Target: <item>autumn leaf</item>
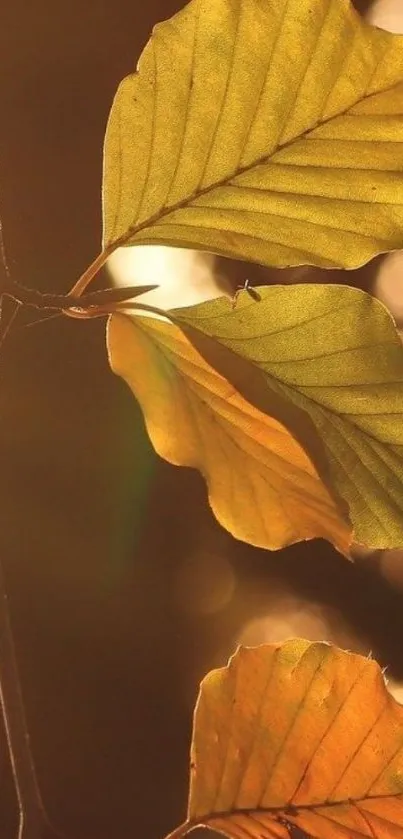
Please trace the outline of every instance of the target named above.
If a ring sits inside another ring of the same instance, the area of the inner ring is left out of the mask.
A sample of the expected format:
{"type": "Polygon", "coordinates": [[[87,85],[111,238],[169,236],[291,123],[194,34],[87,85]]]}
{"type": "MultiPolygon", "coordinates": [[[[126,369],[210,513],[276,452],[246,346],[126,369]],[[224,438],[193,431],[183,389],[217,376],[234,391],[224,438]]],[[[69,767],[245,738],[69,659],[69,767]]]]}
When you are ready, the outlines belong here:
{"type": "Polygon", "coordinates": [[[260,371],[222,347],[221,362],[238,387],[206,362],[177,326],[147,317],[130,318],[124,315],[113,315],[108,326],[108,350],[112,369],[126,380],[142,407],[149,436],[159,455],[174,464],[197,467],[206,479],[211,507],[219,522],[236,537],[260,547],[275,549],[298,540],[323,537],[334,543],[342,552],[348,553],[351,531],[344,505],[327,489],[323,478],[319,478],[312,459],[307,456],[298,439],[310,446],[319,464],[321,457],[320,440],[315,440],[315,431],[307,416],[276,394],[268,392],[260,371]],[[284,413],[297,431],[293,437],[281,421],[284,413]],[[252,401],[246,401],[239,389],[247,389],[252,401]]]}
{"type": "Polygon", "coordinates": [[[202,683],[195,711],[191,755],[191,777],[187,822],[170,835],[171,839],[179,839],[196,825],[205,825],[235,839],[286,839],[293,825],[315,839],[400,839],[403,831],[403,707],[388,693],[379,665],[373,661],[326,644],[293,639],[285,643],[239,649],[225,668],[210,672],[202,683]]]}
{"type": "MultiPolygon", "coordinates": [[[[283,414],[283,423],[295,434],[291,406],[297,407],[310,418],[322,443],[329,468],[330,484],[347,503],[356,540],[371,547],[390,548],[403,546],[403,348],[392,319],[383,305],[364,292],[343,285],[307,285],[258,287],[259,303],[243,291],[234,310],[225,298],[170,312],[195,346],[217,370],[221,370],[222,347],[226,347],[264,374],[264,386],[272,393],[281,395],[289,407],[289,415],[283,414]],[[207,346],[205,336],[212,338],[207,346]]],[[[312,435],[300,441],[312,458],[312,435]]],[[[240,390],[248,400],[254,397],[240,390]]]]}
{"type": "Polygon", "coordinates": [[[106,134],[104,168],[104,245],[108,253],[120,245],[157,244],[186,246],[279,267],[309,263],[321,266],[357,267],[381,252],[403,247],[403,37],[376,29],[361,19],[348,0],[192,0],[181,12],[156,27],[134,73],[121,83],[113,105],[106,134]]]}

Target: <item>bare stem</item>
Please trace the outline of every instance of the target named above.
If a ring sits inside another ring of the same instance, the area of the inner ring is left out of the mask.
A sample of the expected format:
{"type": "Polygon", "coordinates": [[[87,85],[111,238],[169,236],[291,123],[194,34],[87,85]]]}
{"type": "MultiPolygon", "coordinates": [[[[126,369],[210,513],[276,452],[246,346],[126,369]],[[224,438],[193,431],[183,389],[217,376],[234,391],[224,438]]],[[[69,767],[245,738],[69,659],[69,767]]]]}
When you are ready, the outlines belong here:
{"type": "MultiPolygon", "coordinates": [[[[36,769],[32,753],[12,630],[8,600],[3,567],[0,560],[0,703],[19,811],[18,839],[59,839],[63,834],[52,826],[46,813],[37,779],[36,769]]],[[[102,264],[101,255],[94,262],[76,285],[77,290],[74,295],[47,295],[20,285],[11,276],[8,265],[3,236],[2,220],[0,215],[0,264],[4,268],[0,280],[0,314],[3,294],[13,298],[18,304],[6,329],[3,338],[10,327],[18,310],[18,305],[26,305],[41,309],[55,309],[61,312],[66,306],[86,304],[80,295],[102,264]]],[[[91,310],[99,301],[99,297],[94,300],[94,295],[88,295],[87,305],[91,310]]],[[[122,299],[122,288],[118,290],[118,299],[122,299]]],[[[105,301],[105,292],[101,292],[101,298],[105,301]]]]}
{"type": "Polygon", "coordinates": [[[37,781],[26,718],[11,626],[7,594],[5,586],[3,569],[0,562],[0,698],[12,770],[20,814],[18,839],[43,839],[45,827],[47,820],[37,781]]]}
{"type": "Polygon", "coordinates": [[[90,317],[93,311],[101,305],[106,307],[125,302],[138,295],[154,289],[156,285],[139,286],[105,289],[79,296],[69,294],[59,294],[43,293],[37,290],[26,287],[8,277],[0,288],[0,293],[10,297],[22,305],[41,310],[53,311],[68,314],[70,309],[76,309],[83,313],[88,312],[90,317]]]}

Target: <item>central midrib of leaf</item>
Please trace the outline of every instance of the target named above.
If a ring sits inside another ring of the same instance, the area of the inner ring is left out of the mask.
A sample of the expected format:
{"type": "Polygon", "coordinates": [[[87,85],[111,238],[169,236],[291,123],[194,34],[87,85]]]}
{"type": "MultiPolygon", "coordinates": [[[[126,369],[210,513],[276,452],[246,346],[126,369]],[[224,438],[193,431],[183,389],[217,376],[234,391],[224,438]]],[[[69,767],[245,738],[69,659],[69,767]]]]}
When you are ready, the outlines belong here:
{"type": "Polygon", "coordinates": [[[107,246],[106,251],[110,253],[127,242],[131,238],[143,230],[151,227],[162,219],[179,210],[184,209],[191,205],[192,201],[222,187],[228,186],[235,178],[274,159],[276,153],[287,148],[297,141],[307,139],[317,127],[328,124],[335,119],[346,115],[358,103],[369,100],[373,97],[394,89],[397,85],[395,83],[389,87],[357,100],[346,109],[325,119],[318,121],[306,131],[283,143],[279,143],[275,150],[257,159],[246,166],[238,168],[224,178],[198,190],[194,191],[188,196],[175,204],[163,208],[139,224],[132,224],[124,234],[107,246]]]}
{"type": "MultiPolygon", "coordinates": [[[[288,819],[296,818],[302,812],[310,812],[317,811],[324,808],[335,808],[339,807],[352,806],[370,801],[378,801],[382,800],[403,798],[403,793],[396,792],[376,795],[364,795],[357,797],[351,797],[335,801],[331,800],[327,800],[319,802],[295,805],[290,802],[285,802],[283,806],[280,805],[271,807],[254,806],[239,808],[235,807],[224,811],[211,812],[203,816],[199,816],[194,819],[195,823],[207,822],[220,818],[224,819],[236,815],[243,815],[247,816],[255,814],[273,815],[274,818],[281,817],[288,819]]],[[[193,822],[193,818],[188,821],[193,822]]]]}

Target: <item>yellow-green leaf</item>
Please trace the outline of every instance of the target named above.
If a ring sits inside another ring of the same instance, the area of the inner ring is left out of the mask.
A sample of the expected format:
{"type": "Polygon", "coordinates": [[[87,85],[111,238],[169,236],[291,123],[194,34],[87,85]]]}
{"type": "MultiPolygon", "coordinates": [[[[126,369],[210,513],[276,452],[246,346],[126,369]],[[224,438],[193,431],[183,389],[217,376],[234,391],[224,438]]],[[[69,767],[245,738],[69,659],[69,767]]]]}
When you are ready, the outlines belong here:
{"type": "Polygon", "coordinates": [[[380,252],[403,247],[403,37],[378,30],[362,20],[348,0],[193,0],[170,20],[156,26],[139,62],[138,71],[122,81],[113,104],[106,135],[104,173],[104,245],[110,250],[119,245],[156,243],[192,247],[275,266],[308,264],[354,268],[380,252]]]}
{"type": "MultiPolygon", "coordinates": [[[[222,348],[221,362],[227,366],[237,386],[211,367],[195,349],[177,326],[150,318],[130,318],[124,315],[113,315],[108,326],[108,349],[112,369],[126,380],[142,407],[148,432],[158,454],[173,464],[197,467],[206,479],[211,507],[219,522],[237,538],[261,547],[275,549],[298,540],[323,537],[334,543],[342,552],[348,553],[351,531],[345,510],[330,493],[297,439],[301,438],[315,450],[315,431],[304,420],[303,413],[273,393],[267,404],[265,382],[259,371],[235,357],[235,369],[231,363],[233,354],[222,348]],[[291,435],[279,419],[284,413],[297,429],[297,438],[291,435]],[[246,401],[239,389],[250,391],[254,402],[246,401]]],[[[320,460],[320,452],[315,452],[315,459],[320,460]]]]}
{"type": "Polygon", "coordinates": [[[375,662],[324,643],[293,640],[286,643],[239,649],[226,668],[213,671],[203,680],[195,711],[191,757],[191,779],[187,822],[171,834],[171,839],[178,839],[196,825],[205,825],[235,839],[288,839],[288,828],[298,827],[313,839],[400,839],[403,834],[403,709],[387,691],[380,668],[375,662]]]}
{"type": "MultiPolygon", "coordinates": [[[[310,417],[323,444],[330,469],[331,484],[347,502],[356,540],[372,547],[401,547],[403,543],[403,348],[392,319],[383,305],[366,293],[349,287],[333,285],[297,285],[258,288],[260,303],[243,291],[234,309],[222,298],[171,313],[202,353],[202,335],[215,338],[209,345],[209,363],[220,369],[220,347],[227,347],[264,373],[266,385],[270,392],[279,393],[292,405],[299,407],[310,417]]],[[[307,437],[303,447],[311,455],[310,442],[307,437]]],[[[293,421],[291,412],[289,418],[288,428],[293,421]]]]}

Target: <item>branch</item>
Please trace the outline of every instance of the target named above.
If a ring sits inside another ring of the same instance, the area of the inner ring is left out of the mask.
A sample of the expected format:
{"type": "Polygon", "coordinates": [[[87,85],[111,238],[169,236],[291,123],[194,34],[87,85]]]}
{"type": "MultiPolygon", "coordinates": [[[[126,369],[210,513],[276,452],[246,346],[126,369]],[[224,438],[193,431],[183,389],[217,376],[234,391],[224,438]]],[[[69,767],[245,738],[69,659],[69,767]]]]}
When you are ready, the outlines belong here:
{"type": "Polygon", "coordinates": [[[18,839],[42,839],[45,835],[44,830],[48,822],[42,801],[35,770],[26,719],[11,627],[8,602],[2,566],[0,562],[0,697],[10,758],[20,815],[18,839]]]}
{"type": "Polygon", "coordinates": [[[44,293],[20,284],[8,276],[0,285],[0,295],[7,295],[22,305],[37,309],[68,313],[68,309],[76,309],[84,313],[88,312],[91,316],[91,310],[101,305],[113,305],[124,302],[158,287],[157,285],[133,286],[122,288],[103,289],[80,296],[71,294],[58,294],[44,293]]]}

